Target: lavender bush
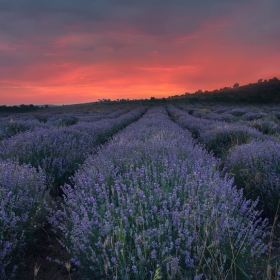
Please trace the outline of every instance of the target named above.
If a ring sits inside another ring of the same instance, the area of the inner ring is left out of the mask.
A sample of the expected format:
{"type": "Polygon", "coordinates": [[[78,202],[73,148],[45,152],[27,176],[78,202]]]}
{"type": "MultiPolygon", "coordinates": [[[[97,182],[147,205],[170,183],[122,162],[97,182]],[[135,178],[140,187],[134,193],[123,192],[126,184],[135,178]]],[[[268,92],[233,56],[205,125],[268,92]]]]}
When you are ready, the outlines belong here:
{"type": "Polygon", "coordinates": [[[51,223],[62,231],[64,237],[61,242],[73,256],[72,262],[79,267],[84,279],[246,279],[256,275],[258,262],[266,249],[262,239],[266,236],[265,223],[259,217],[259,213],[255,209],[256,203],[243,198],[242,192],[233,187],[231,180],[223,179],[216,169],[217,161],[200,147],[194,145],[189,134],[171,121],[163,108],[153,108],[145,116],[116,135],[112,141],[98,152],[96,156],[88,159],[73,178],[75,187],[64,186],[65,199],[64,211],[56,210],[50,218],[51,223]]]}
{"type": "Polygon", "coordinates": [[[53,125],[57,127],[65,127],[69,126],[74,125],[77,123],[78,123],[79,119],[78,117],[71,115],[66,115],[66,114],[59,117],[55,117],[53,121],[50,117],[50,121],[52,121],[53,125]]]}
{"type": "Polygon", "coordinates": [[[244,144],[249,142],[255,139],[267,139],[263,134],[256,130],[248,127],[244,125],[237,124],[233,124],[221,123],[220,125],[216,123],[211,128],[200,133],[199,141],[203,143],[209,151],[213,151],[214,155],[220,157],[227,153],[232,147],[244,144]]]}
{"type": "Polygon", "coordinates": [[[230,111],[230,112],[233,116],[237,116],[238,117],[242,116],[247,113],[247,112],[246,108],[235,108],[230,111]]]}
{"type": "Polygon", "coordinates": [[[0,196],[1,200],[0,211],[0,279],[12,279],[21,261],[21,257],[26,244],[32,240],[32,234],[36,229],[40,222],[42,217],[45,215],[43,208],[44,188],[45,179],[42,172],[38,172],[29,165],[25,165],[21,166],[17,163],[9,161],[2,161],[0,164],[0,196]]]}
{"type": "Polygon", "coordinates": [[[251,121],[256,120],[263,119],[267,117],[267,116],[268,115],[263,112],[248,112],[244,114],[241,118],[242,120],[246,120],[251,121]]]}
{"type": "Polygon", "coordinates": [[[271,120],[256,120],[251,122],[250,121],[249,126],[250,126],[258,130],[264,134],[273,135],[279,134],[280,132],[280,125],[279,125],[275,122],[271,120]]]}
{"type": "Polygon", "coordinates": [[[279,152],[280,148],[280,144],[273,141],[253,141],[251,143],[239,146],[230,153],[225,164],[225,170],[233,176],[236,184],[239,188],[244,188],[245,193],[251,196],[251,198],[255,199],[259,196],[260,204],[260,208],[264,209],[266,215],[270,217],[274,217],[279,199],[280,187],[280,156],[279,152]]]}
{"type": "Polygon", "coordinates": [[[39,128],[47,127],[47,126],[32,118],[25,120],[15,120],[7,118],[1,118],[0,121],[0,141],[6,138],[9,138],[19,133],[25,132],[28,131],[33,131],[38,129],[39,128]]]}

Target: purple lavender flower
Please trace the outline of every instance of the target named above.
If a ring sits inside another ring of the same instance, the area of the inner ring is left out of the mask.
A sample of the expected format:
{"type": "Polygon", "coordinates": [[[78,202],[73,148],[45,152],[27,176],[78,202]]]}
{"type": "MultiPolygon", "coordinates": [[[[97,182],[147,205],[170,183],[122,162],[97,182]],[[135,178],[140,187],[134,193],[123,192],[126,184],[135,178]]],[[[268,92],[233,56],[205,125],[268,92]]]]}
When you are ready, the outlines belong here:
{"type": "Polygon", "coordinates": [[[43,203],[45,184],[45,178],[42,171],[38,172],[29,165],[25,165],[21,166],[17,163],[10,161],[2,161],[0,164],[0,197],[1,201],[0,208],[0,266],[2,270],[0,273],[1,279],[11,279],[16,271],[16,264],[18,264],[22,261],[21,258],[28,240],[30,240],[34,231],[40,224],[45,214],[43,203]]]}

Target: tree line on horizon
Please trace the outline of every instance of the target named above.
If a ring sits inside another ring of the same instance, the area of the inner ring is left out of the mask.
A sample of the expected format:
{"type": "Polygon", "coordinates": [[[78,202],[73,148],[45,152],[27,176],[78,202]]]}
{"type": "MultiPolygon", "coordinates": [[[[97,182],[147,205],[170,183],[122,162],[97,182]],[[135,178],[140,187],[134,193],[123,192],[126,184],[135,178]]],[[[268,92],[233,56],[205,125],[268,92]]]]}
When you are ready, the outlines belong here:
{"type": "Polygon", "coordinates": [[[36,106],[32,104],[28,105],[22,104],[18,106],[15,106],[17,105],[11,106],[1,105],[0,108],[0,112],[14,112],[18,113],[23,112],[28,112],[35,111],[42,108],[48,108],[48,105],[42,106],[36,106]]]}
{"type": "Polygon", "coordinates": [[[250,83],[246,85],[240,86],[239,83],[235,83],[232,87],[225,87],[220,89],[216,89],[212,91],[204,90],[206,91],[198,90],[193,93],[186,92],[185,94],[172,96],[167,99],[171,100],[198,101],[228,102],[233,103],[237,102],[252,103],[261,103],[280,102],[280,80],[276,77],[268,80],[259,79],[257,83],[250,83]]]}
{"type": "Polygon", "coordinates": [[[206,101],[212,102],[243,103],[261,103],[280,102],[280,80],[276,77],[268,80],[258,79],[257,83],[250,83],[247,85],[240,86],[239,83],[234,83],[233,87],[225,87],[220,89],[216,89],[212,91],[204,90],[206,91],[198,90],[193,93],[187,93],[180,95],[176,95],[162,98],[150,97],[150,99],[124,99],[118,100],[103,99],[96,103],[110,104],[121,103],[140,103],[146,105],[166,104],[178,100],[185,102],[206,101]]]}

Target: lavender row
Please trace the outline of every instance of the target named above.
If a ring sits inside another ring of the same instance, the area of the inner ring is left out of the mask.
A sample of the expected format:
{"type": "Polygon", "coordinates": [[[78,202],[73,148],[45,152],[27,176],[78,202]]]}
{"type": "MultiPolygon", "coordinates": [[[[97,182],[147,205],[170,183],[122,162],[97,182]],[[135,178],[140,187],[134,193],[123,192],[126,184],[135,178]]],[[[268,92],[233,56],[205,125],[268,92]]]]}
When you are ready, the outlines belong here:
{"type": "Polygon", "coordinates": [[[4,280],[7,279],[13,279],[19,264],[21,263],[24,250],[27,244],[32,238],[32,234],[45,217],[43,204],[45,185],[45,179],[42,171],[37,172],[36,170],[29,165],[20,166],[16,163],[9,161],[2,161],[0,164],[0,198],[1,202],[0,207],[0,278],[4,280]]]}
{"type": "Polygon", "coordinates": [[[65,113],[57,113],[53,114],[49,113],[41,114],[43,113],[35,114],[16,114],[5,117],[0,118],[0,141],[6,138],[8,138],[20,133],[28,131],[34,131],[45,128],[46,129],[57,127],[66,127],[74,125],[80,122],[94,122],[106,119],[113,119],[127,113],[136,107],[132,108],[127,106],[116,106],[111,107],[109,112],[108,110],[101,113],[92,113],[88,114],[79,112],[65,113]]]}
{"type": "Polygon", "coordinates": [[[15,120],[11,118],[6,117],[0,119],[0,141],[6,138],[9,138],[19,133],[35,130],[39,128],[48,128],[48,126],[44,124],[41,124],[38,120],[34,119],[30,120],[15,120]]]}
{"type": "Polygon", "coordinates": [[[279,114],[279,107],[275,106],[275,107],[268,106],[270,107],[260,106],[262,107],[254,106],[249,106],[249,105],[241,107],[231,106],[221,106],[207,105],[197,104],[196,106],[192,105],[182,104],[177,104],[177,107],[187,112],[192,116],[205,119],[232,122],[249,121],[270,119],[279,120],[280,115],[279,114]]]}
{"type": "Polygon", "coordinates": [[[137,108],[136,107],[132,108],[128,106],[121,106],[115,105],[108,109],[102,110],[99,112],[94,112],[90,113],[86,111],[87,112],[76,112],[57,114],[53,115],[49,114],[41,115],[36,116],[36,118],[47,124],[51,127],[53,126],[56,127],[66,127],[72,125],[74,125],[79,122],[94,122],[106,119],[111,119],[119,117],[122,115],[127,113],[133,109],[137,108]]]}
{"type": "Polygon", "coordinates": [[[231,123],[237,123],[251,127],[256,129],[264,134],[270,135],[274,135],[279,137],[280,131],[280,119],[279,108],[276,107],[267,109],[255,107],[252,108],[248,107],[237,108],[233,107],[220,107],[216,108],[210,107],[192,107],[184,105],[178,105],[179,108],[187,112],[194,117],[216,121],[223,121],[231,123]]]}
{"type": "Polygon", "coordinates": [[[217,161],[199,146],[194,145],[191,135],[170,120],[164,108],[151,108],[145,116],[119,133],[104,147],[99,150],[96,156],[88,158],[74,177],[75,187],[64,186],[65,199],[64,210],[55,211],[50,220],[53,226],[61,230],[63,235],[61,242],[73,256],[71,261],[78,267],[84,279],[240,279],[259,276],[261,257],[267,248],[263,241],[266,235],[265,224],[259,217],[259,212],[255,210],[256,202],[245,200],[241,192],[232,186],[232,181],[221,177],[217,169],[217,161]]]}
{"type": "Polygon", "coordinates": [[[168,106],[168,111],[174,121],[178,123],[182,127],[188,129],[192,134],[194,138],[198,139],[198,141],[205,145],[208,151],[212,151],[214,155],[220,157],[226,154],[233,146],[248,143],[253,140],[273,140],[270,137],[263,134],[257,130],[246,126],[234,123],[230,124],[230,123],[212,120],[205,119],[201,119],[194,117],[183,111],[171,105],[172,106],[168,106]]]}
{"type": "Polygon", "coordinates": [[[38,129],[33,132],[20,133],[8,139],[0,141],[0,159],[11,159],[19,162],[19,164],[27,163],[37,168],[41,167],[44,171],[46,175],[47,184],[55,193],[64,182],[69,182],[68,179],[90,154],[94,153],[99,145],[103,143],[115,133],[130,123],[136,120],[146,111],[146,107],[137,107],[137,108],[115,119],[110,119],[92,123],[81,122],[73,126],[64,128],[38,129]]]}
{"type": "Polygon", "coordinates": [[[279,155],[280,145],[274,138],[262,134],[244,125],[222,123],[218,121],[212,121],[204,119],[198,119],[187,114],[173,107],[169,107],[170,113],[179,124],[193,132],[197,133],[199,141],[206,145],[209,150],[214,150],[215,155],[221,155],[223,158],[224,173],[227,173],[234,178],[234,183],[240,188],[244,189],[244,194],[254,200],[259,199],[258,209],[263,210],[263,215],[272,219],[275,215],[279,201],[280,185],[280,159],[279,155]]]}

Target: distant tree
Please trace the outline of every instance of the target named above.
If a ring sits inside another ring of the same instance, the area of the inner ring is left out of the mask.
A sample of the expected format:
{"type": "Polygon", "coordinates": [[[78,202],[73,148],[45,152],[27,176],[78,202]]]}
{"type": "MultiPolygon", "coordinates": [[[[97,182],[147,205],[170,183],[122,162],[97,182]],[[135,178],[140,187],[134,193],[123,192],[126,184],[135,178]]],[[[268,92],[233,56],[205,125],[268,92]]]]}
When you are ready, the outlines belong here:
{"type": "Polygon", "coordinates": [[[271,79],[269,79],[269,82],[273,82],[278,81],[280,80],[276,77],[275,77],[271,79]]]}
{"type": "Polygon", "coordinates": [[[233,88],[239,87],[239,83],[235,83],[233,86],[233,88]]]}
{"type": "Polygon", "coordinates": [[[262,79],[260,79],[259,78],[258,83],[260,83],[264,80],[262,79]]]}

